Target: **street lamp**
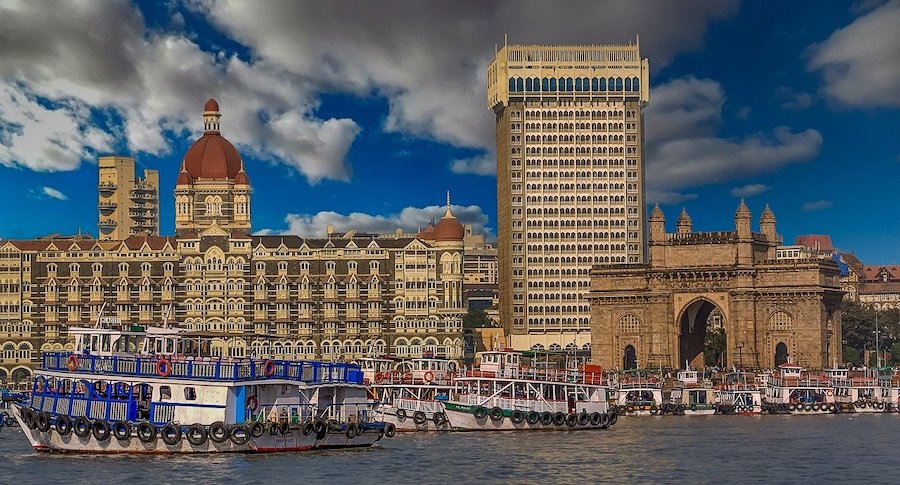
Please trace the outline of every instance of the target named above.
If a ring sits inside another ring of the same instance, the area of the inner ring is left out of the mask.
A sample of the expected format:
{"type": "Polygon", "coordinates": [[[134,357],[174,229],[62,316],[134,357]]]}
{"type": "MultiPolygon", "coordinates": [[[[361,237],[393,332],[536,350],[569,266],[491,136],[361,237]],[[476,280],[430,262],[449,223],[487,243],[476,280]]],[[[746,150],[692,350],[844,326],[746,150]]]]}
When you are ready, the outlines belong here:
{"type": "Polygon", "coordinates": [[[742,350],[744,346],[744,342],[743,341],[739,341],[736,345],[737,350],[738,348],[739,354],[739,366],[742,370],[743,367],[742,358],[742,350]]]}

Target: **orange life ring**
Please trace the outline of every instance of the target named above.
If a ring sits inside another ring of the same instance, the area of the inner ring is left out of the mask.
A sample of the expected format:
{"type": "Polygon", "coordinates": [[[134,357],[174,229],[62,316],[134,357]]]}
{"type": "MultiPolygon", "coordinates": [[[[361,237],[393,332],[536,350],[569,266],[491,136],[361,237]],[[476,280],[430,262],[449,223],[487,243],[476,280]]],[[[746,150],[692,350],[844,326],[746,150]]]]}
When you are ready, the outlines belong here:
{"type": "Polygon", "coordinates": [[[377,372],[375,375],[375,381],[376,383],[380,383],[385,379],[384,374],[380,373],[382,372],[377,372]]]}
{"type": "Polygon", "coordinates": [[[156,367],[157,372],[159,376],[165,377],[170,376],[172,369],[171,363],[167,359],[163,358],[163,359],[158,360],[156,367]]]}
{"type": "Polygon", "coordinates": [[[71,354],[67,359],[67,367],[70,371],[74,371],[77,370],[78,366],[78,359],[77,355],[73,354],[71,354]]]}
{"type": "Polygon", "coordinates": [[[275,372],[276,368],[274,361],[270,360],[266,360],[263,369],[265,377],[269,378],[273,376],[275,372]]]}
{"type": "Polygon", "coordinates": [[[827,388],[826,393],[828,396],[832,396],[834,395],[834,391],[832,389],[828,389],[827,388]]]}
{"type": "Polygon", "coordinates": [[[255,395],[251,395],[247,398],[246,403],[246,405],[251,411],[255,412],[258,408],[259,405],[258,400],[255,395]]]}
{"type": "Polygon", "coordinates": [[[423,376],[423,378],[427,383],[431,383],[434,379],[434,374],[430,371],[426,371],[423,376]]]}
{"type": "Polygon", "coordinates": [[[454,374],[452,372],[448,371],[447,371],[444,376],[445,381],[452,382],[453,382],[454,378],[454,374]]]}

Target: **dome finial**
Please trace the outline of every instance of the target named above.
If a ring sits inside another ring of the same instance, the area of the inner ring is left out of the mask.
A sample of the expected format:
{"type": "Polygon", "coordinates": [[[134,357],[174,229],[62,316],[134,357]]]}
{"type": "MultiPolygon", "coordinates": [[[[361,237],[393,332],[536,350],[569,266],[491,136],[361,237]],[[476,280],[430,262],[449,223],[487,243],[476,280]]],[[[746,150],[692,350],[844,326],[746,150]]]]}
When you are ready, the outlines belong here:
{"type": "Polygon", "coordinates": [[[451,203],[450,192],[451,191],[447,190],[446,199],[446,210],[444,215],[443,218],[452,218],[454,217],[451,210],[451,203]]]}
{"type": "Polygon", "coordinates": [[[219,121],[220,115],[219,110],[219,106],[216,100],[211,97],[204,105],[203,119],[204,123],[204,133],[219,133],[219,121]]]}

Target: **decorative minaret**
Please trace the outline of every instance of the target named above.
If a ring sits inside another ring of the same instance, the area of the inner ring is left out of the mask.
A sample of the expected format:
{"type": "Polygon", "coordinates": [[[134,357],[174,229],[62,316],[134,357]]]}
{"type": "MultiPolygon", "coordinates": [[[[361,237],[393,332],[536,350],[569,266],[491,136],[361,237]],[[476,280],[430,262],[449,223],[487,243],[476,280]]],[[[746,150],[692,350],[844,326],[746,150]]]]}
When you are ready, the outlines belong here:
{"type": "Polygon", "coordinates": [[[776,219],[768,204],[767,203],[759,221],[760,232],[766,236],[769,242],[776,243],[778,238],[776,231],[776,219]]]}
{"type": "Polygon", "coordinates": [[[676,230],[677,234],[690,234],[692,231],[692,220],[689,214],[687,213],[686,208],[683,207],[682,211],[679,216],[676,223],[676,230]]]}
{"type": "Polygon", "coordinates": [[[665,240],[665,222],[666,224],[665,216],[658,203],[657,203],[653,209],[649,218],[650,226],[650,240],[653,242],[661,242],[665,240]]]}
{"type": "Polygon", "coordinates": [[[752,235],[751,230],[751,213],[745,202],[742,198],[736,212],[734,218],[736,232],[739,239],[750,239],[752,235]]]}

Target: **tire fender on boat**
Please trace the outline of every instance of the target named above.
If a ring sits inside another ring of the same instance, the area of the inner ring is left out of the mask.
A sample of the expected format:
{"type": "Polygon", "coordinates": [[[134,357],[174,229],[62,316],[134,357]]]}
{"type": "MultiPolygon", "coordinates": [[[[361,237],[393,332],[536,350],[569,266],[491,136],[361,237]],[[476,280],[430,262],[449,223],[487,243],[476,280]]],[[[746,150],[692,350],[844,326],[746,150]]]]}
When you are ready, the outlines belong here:
{"type": "Polygon", "coordinates": [[[503,418],[503,411],[500,407],[494,406],[490,411],[490,416],[491,420],[496,421],[501,421],[503,418]]]}
{"type": "Polygon", "coordinates": [[[137,425],[137,435],[139,440],[143,443],[148,444],[154,442],[157,438],[157,431],[155,426],[148,422],[144,421],[137,425]]]}
{"type": "Polygon", "coordinates": [[[427,417],[424,412],[420,411],[416,411],[413,415],[413,420],[415,424],[420,425],[425,424],[427,420],[427,417]]]}
{"type": "Polygon", "coordinates": [[[389,438],[393,438],[395,436],[396,432],[396,428],[394,424],[390,423],[386,423],[384,428],[384,432],[385,436],[389,438]]]}
{"type": "Polygon", "coordinates": [[[405,420],[407,416],[406,410],[402,408],[397,408],[395,412],[395,414],[398,420],[401,421],[405,420]]]}
{"type": "Polygon", "coordinates": [[[314,426],[312,422],[306,422],[303,426],[302,431],[303,436],[308,436],[314,432],[314,426]]]}
{"type": "Polygon", "coordinates": [[[248,430],[246,426],[242,425],[236,425],[231,431],[231,440],[234,444],[239,445],[243,445],[247,444],[250,440],[250,435],[248,430]]]}
{"type": "Polygon", "coordinates": [[[112,430],[113,434],[117,440],[122,441],[126,441],[130,439],[132,432],[131,425],[124,421],[115,421],[112,426],[112,430]]]}
{"type": "Polygon", "coordinates": [[[200,446],[206,443],[208,437],[208,433],[205,427],[198,423],[194,423],[186,431],[185,435],[189,443],[194,446],[200,446]]]}
{"type": "Polygon", "coordinates": [[[109,439],[111,433],[110,424],[103,420],[97,420],[93,422],[92,429],[92,434],[95,439],[99,442],[105,441],[109,439]]]}
{"type": "Polygon", "coordinates": [[[348,439],[352,439],[357,436],[358,428],[356,423],[348,423],[345,430],[345,434],[348,439]]]}
{"type": "Polygon", "coordinates": [[[164,443],[170,446],[174,446],[181,442],[182,437],[180,429],[171,423],[164,426],[160,431],[160,437],[164,443]]]}
{"type": "Polygon", "coordinates": [[[230,431],[225,423],[221,421],[217,421],[212,423],[209,427],[208,434],[210,439],[215,443],[224,443],[229,439],[230,435],[230,431]]]}
{"type": "Polygon", "coordinates": [[[55,427],[57,432],[62,436],[68,436],[72,431],[72,421],[70,417],[66,415],[61,415],[57,417],[55,427]]]}

